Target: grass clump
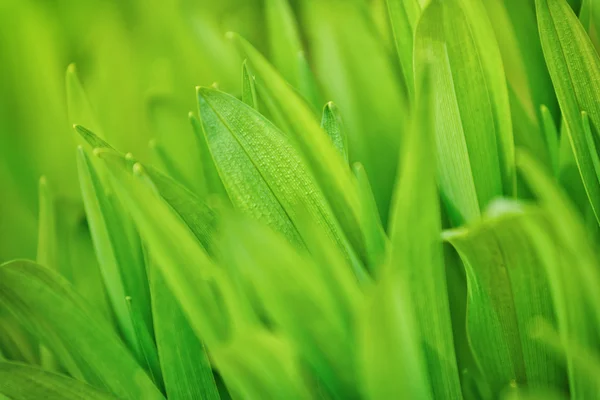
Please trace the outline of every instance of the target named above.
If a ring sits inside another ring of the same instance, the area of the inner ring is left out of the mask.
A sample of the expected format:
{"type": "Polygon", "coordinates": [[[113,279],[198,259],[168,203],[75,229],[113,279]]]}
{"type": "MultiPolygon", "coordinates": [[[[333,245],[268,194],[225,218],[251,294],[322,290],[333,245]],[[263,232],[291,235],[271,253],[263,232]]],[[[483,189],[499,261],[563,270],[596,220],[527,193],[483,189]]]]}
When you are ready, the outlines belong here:
{"type": "MultiPolygon", "coordinates": [[[[106,3],[90,23],[88,41],[106,40],[88,49],[77,21],[59,27],[57,20],[91,12],[89,6],[39,5],[9,0],[6,7],[39,25],[18,38],[25,44],[52,32],[48,49],[32,48],[50,70],[67,69],[37,87],[32,107],[56,100],[32,122],[22,115],[23,91],[31,81],[17,79],[0,92],[2,104],[17,111],[1,121],[3,130],[36,131],[21,141],[1,133],[7,194],[2,212],[15,234],[2,233],[0,276],[0,397],[15,399],[393,399],[592,399],[600,397],[600,259],[597,251],[600,205],[600,160],[597,148],[600,122],[600,59],[597,51],[600,17],[592,1],[409,0],[365,1],[267,0],[169,4],[154,8],[142,2],[106,3]],[[74,135],[43,136],[73,126],[74,135]],[[41,170],[37,191],[30,183],[41,170]],[[30,210],[37,210],[36,223],[29,222],[30,210]]],[[[33,59],[13,44],[8,54],[19,60],[33,59]]],[[[8,65],[3,76],[22,78],[20,70],[8,65]]]]}

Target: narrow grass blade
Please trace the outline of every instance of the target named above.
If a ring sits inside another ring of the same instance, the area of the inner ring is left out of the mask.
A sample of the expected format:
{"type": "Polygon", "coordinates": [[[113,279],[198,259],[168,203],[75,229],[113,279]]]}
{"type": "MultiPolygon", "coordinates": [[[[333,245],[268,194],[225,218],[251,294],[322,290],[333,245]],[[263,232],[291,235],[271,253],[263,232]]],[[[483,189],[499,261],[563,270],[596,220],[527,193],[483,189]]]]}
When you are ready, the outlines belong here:
{"type": "Polygon", "coordinates": [[[120,207],[115,198],[111,198],[102,183],[94,167],[81,147],[78,152],[78,166],[85,209],[89,220],[91,232],[106,287],[120,330],[129,346],[137,356],[140,362],[145,363],[157,381],[160,382],[160,369],[156,352],[152,337],[152,321],[150,307],[150,297],[147,276],[141,253],[139,238],[136,244],[134,236],[124,229],[127,216],[120,207]]]}
{"type": "Polygon", "coordinates": [[[67,69],[66,76],[66,87],[69,122],[74,125],[77,124],[87,126],[95,132],[101,137],[103,137],[103,135],[89,101],[86,93],[79,79],[75,64],[70,64],[67,69]]]}
{"type": "Polygon", "coordinates": [[[565,0],[536,0],[536,7],[541,40],[544,54],[564,119],[577,164],[591,205],[598,221],[600,221],[600,185],[594,167],[592,154],[585,137],[585,129],[580,112],[584,111],[588,113],[594,136],[598,135],[597,127],[600,126],[600,104],[597,93],[600,93],[600,59],[583,27],[565,0]]]}
{"type": "Polygon", "coordinates": [[[329,136],[335,147],[342,156],[347,164],[348,162],[348,146],[346,133],[343,126],[341,116],[338,109],[333,102],[328,102],[323,109],[321,123],[321,127],[327,134],[329,136]]]}
{"type": "Polygon", "coordinates": [[[34,333],[44,345],[51,349],[61,363],[71,375],[101,388],[105,388],[118,397],[125,399],[163,399],[162,395],[157,388],[110,328],[105,319],[85,306],[85,301],[73,291],[72,287],[62,278],[47,268],[25,261],[16,261],[0,266],[0,302],[34,333]]]}
{"type": "Polygon", "coordinates": [[[395,41],[396,51],[398,55],[404,80],[410,99],[414,101],[415,83],[413,67],[413,53],[414,39],[417,25],[421,12],[421,8],[417,0],[387,0],[388,11],[395,41]]]}
{"type": "Polygon", "coordinates": [[[164,379],[167,397],[171,400],[199,399],[212,400],[220,399],[211,367],[205,348],[190,326],[179,304],[168,287],[158,268],[149,257],[147,261],[149,268],[150,282],[154,327],[157,347],[164,379]]]}
{"type": "Polygon", "coordinates": [[[258,104],[255,83],[254,76],[250,72],[246,61],[245,59],[242,68],[242,101],[251,107],[258,111],[258,104]]]}
{"type": "Polygon", "coordinates": [[[4,362],[0,362],[0,395],[5,395],[7,399],[18,400],[30,400],[34,399],[57,400],[78,400],[82,399],[97,400],[116,400],[116,398],[87,384],[68,377],[23,364],[4,362]]]}
{"type": "Polygon", "coordinates": [[[297,58],[298,53],[302,52],[302,46],[298,26],[288,0],[267,0],[265,3],[265,17],[267,25],[269,42],[270,58],[273,64],[286,80],[294,87],[298,87],[300,73],[297,58]]]}
{"type": "Polygon", "coordinates": [[[559,170],[559,134],[552,116],[549,109],[545,105],[541,105],[540,109],[542,117],[542,123],[545,136],[546,143],[548,147],[551,161],[552,170],[556,176],[558,176],[559,170]]]}
{"type": "MultiPolygon", "coordinates": [[[[508,95],[499,51],[490,27],[485,25],[487,15],[482,5],[475,3],[467,5],[460,1],[448,1],[432,0],[424,11],[418,26],[415,45],[415,63],[427,62],[431,64],[434,90],[435,123],[438,171],[442,196],[453,224],[476,220],[485,206],[495,197],[514,194],[514,148],[508,95]]],[[[417,79],[421,79],[421,68],[417,68],[417,79]]]]}
{"type": "Polygon", "coordinates": [[[445,271],[440,234],[441,230],[439,200],[436,182],[436,164],[431,161],[435,153],[433,121],[437,117],[430,115],[434,96],[429,76],[426,72],[417,90],[416,101],[410,123],[401,154],[398,178],[395,189],[390,224],[390,248],[386,268],[394,272],[388,272],[387,279],[401,279],[405,287],[406,295],[414,309],[414,315],[418,337],[422,338],[422,342],[417,345],[420,356],[425,360],[434,398],[461,398],[459,375],[456,365],[445,271]]]}

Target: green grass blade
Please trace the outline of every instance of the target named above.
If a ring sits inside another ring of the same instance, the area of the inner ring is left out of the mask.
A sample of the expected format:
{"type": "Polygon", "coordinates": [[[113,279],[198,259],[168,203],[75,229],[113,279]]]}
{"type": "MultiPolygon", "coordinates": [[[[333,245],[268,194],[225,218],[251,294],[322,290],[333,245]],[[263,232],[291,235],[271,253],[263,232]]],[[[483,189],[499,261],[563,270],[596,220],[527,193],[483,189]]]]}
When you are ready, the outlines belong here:
{"type": "Polygon", "coordinates": [[[70,374],[91,384],[107,389],[118,397],[125,399],[163,399],[162,395],[102,317],[85,306],[85,302],[64,279],[48,269],[27,261],[16,261],[0,266],[0,302],[34,333],[51,350],[70,374]]]}
{"type": "Polygon", "coordinates": [[[215,400],[220,399],[211,367],[205,348],[190,326],[179,304],[169,289],[158,267],[149,258],[148,262],[149,270],[153,317],[156,342],[168,398],[172,400],[198,399],[215,400]]]}
{"type": "Polygon", "coordinates": [[[511,195],[514,191],[514,149],[508,96],[498,47],[489,26],[485,26],[487,15],[482,6],[466,5],[457,0],[445,1],[433,0],[424,11],[418,26],[415,45],[415,62],[431,62],[432,68],[434,94],[436,142],[438,150],[437,160],[441,191],[452,222],[456,224],[477,219],[482,209],[493,199],[504,194],[511,195]]]}
{"type": "Polygon", "coordinates": [[[583,27],[565,0],[536,0],[538,23],[544,54],[556,93],[564,118],[570,140],[577,163],[590,203],[598,221],[600,221],[600,185],[593,164],[593,156],[585,138],[585,129],[580,112],[587,111],[594,135],[598,135],[597,127],[600,126],[600,104],[597,93],[600,93],[600,59],[583,27]]]}
{"type": "Polygon", "coordinates": [[[234,205],[257,218],[261,219],[297,244],[303,243],[294,224],[299,220],[298,207],[305,209],[308,216],[316,221],[344,252],[358,272],[362,267],[344,233],[339,226],[322,192],[315,184],[315,179],[298,153],[276,127],[254,110],[230,95],[211,89],[198,89],[199,109],[209,145],[217,166],[234,205]]]}
{"type": "Polygon", "coordinates": [[[258,104],[254,76],[250,72],[246,60],[245,60],[242,67],[242,101],[251,107],[258,111],[258,104]]]}
{"type": "Polygon", "coordinates": [[[398,55],[404,80],[410,99],[414,101],[415,87],[415,83],[413,67],[413,53],[414,39],[417,25],[421,12],[421,8],[417,0],[387,0],[388,11],[395,41],[396,51],[398,55]]]}
{"type": "Polygon", "coordinates": [[[80,148],[78,152],[78,166],[82,191],[84,199],[84,204],[104,281],[120,330],[129,346],[137,356],[139,361],[145,363],[156,379],[160,383],[160,371],[158,359],[152,337],[152,321],[150,307],[150,297],[146,272],[141,255],[141,249],[124,228],[127,220],[115,199],[110,196],[85,152],[80,148]],[[129,303],[128,298],[132,299],[129,303]]]}
{"type": "Polygon", "coordinates": [[[116,398],[87,384],[68,377],[23,364],[4,362],[0,362],[0,395],[5,395],[7,399],[18,400],[47,399],[45,400],[78,400],[82,399],[97,400],[116,400],[116,398]]]}
{"type": "Polygon", "coordinates": [[[95,132],[101,137],[103,137],[103,135],[89,101],[86,93],[79,79],[75,64],[70,64],[67,69],[66,76],[66,88],[68,109],[69,121],[72,125],[78,124],[87,126],[95,132]]]}
{"type": "Polygon", "coordinates": [[[435,155],[433,120],[431,113],[433,94],[429,75],[425,75],[419,88],[409,130],[401,153],[398,179],[395,190],[390,225],[390,249],[388,262],[385,267],[394,271],[394,276],[404,282],[413,306],[417,332],[422,340],[418,351],[426,362],[434,398],[461,398],[460,385],[453,342],[443,257],[440,235],[441,230],[439,200],[436,182],[436,165],[431,160],[435,155]]]}
{"type": "Polygon", "coordinates": [[[276,103],[285,117],[291,130],[287,132],[290,138],[303,155],[312,171],[315,178],[348,238],[359,254],[364,254],[362,239],[359,226],[359,220],[360,206],[356,184],[347,165],[327,136],[320,127],[314,115],[308,106],[294,91],[258,51],[242,38],[232,33],[234,40],[243,53],[247,55],[260,81],[260,86],[276,103]]]}
{"type": "Polygon", "coordinates": [[[286,80],[294,87],[298,87],[300,73],[297,58],[298,53],[302,52],[302,45],[297,24],[292,10],[287,0],[267,0],[265,3],[265,17],[267,26],[269,42],[270,58],[273,64],[286,80]]]}
{"type": "Polygon", "coordinates": [[[545,136],[546,143],[548,147],[552,166],[552,170],[557,177],[559,170],[559,134],[555,123],[549,109],[544,105],[540,106],[540,110],[542,117],[542,123],[545,136]]]}
{"type": "Polygon", "coordinates": [[[346,133],[343,126],[341,116],[338,109],[333,102],[328,102],[323,109],[321,123],[321,127],[327,134],[329,136],[335,147],[342,156],[347,164],[348,161],[348,146],[346,133]]]}

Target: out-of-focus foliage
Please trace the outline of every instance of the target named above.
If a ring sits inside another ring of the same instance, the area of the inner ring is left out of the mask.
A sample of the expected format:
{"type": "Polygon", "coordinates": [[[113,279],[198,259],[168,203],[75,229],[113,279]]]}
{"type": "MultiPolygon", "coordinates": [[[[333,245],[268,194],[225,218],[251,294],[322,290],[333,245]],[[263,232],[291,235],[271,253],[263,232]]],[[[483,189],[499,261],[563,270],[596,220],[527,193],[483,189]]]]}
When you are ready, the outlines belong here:
{"type": "Polygon", "coordinates": [[[599,153],[600,95],[600,7],[595,0],[318,0],[125,1],[3,0],[0,4],[0,310],[0,398],[23,399],[266,399],[600,399],[600,261],[599,257],[600,157],[599,153]]]}

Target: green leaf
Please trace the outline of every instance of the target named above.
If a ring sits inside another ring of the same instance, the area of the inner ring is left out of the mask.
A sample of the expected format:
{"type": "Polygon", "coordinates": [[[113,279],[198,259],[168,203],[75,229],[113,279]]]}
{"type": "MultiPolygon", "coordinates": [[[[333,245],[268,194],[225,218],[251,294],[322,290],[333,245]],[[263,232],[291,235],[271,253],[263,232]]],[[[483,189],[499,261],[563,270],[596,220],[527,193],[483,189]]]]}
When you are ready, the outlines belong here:
{"type": "Polygon", "coordinates": [[[96,132],[101,138],[103,135],[89,101],[86,93],[79,79],[75,64],[70,64],[67,69],[66,76],[66,88],[68,109],[69,121],[72,125],[84,125],[96,132]]]}
{"type": "Polygon", "coordinates": [[[316,221],[344,252],[359,275],[362,267],[346,237],[322,193],[315,183],[315,179],[298,153],[276,127],[254,110],[231,96],[213,89],[198,89],[199,108],[208,142],[218,169],[234,205],[245,212],[265,222],[284,235],[292,242],[301,246],[302,242],[295,226],[299,218],[298,207],[305,209],[308,216],[316,221]]]}
{"type": "MultiPolygon", "coordinates": [[[[319,77],[325,96],[339,107],[343,116],[348,139],[350,163],[361,162],[372,179],[371,183],[382,221],[387,224],[391,196],[397,165],[397,157],[402,135],[400,130],[407,110],[405,91],[396,61],[380,35],[368,7],[375,2],[336,0],[323,1],[311,0],[298,3],[306,35],[306,39],[315,73],[319,77]]],[[[328,156],[323,154],[312,162],[318,162],[328,156]]],[[[261,76],[261,80],[272,79],[269,75],[261,76]]],[[[295,125],[292,129],[298,129],[301,125],[295,125]]],[[[322,182],[324,188],[328,183],[322,182]]],[[[319,171],[316,175],[324,173],[319,171]]]]}
{"type": "Polygon", "coordinates": [[[346,163],[348,162],[348,146],[346,134],[342,122],[341,116],[338,109],[333,102],[328,102],[323,109],[321,123],[321,127],[327,134],[330,138],[338,152],[342,155],[346,163]]]}
{"type": "Polygon", "coordinates": [[[417,0],[387,0],[388,11],[395,41],[396,50],[398,55],[404,80],[410,99],[414,100],[415,84],[413,65],[413,50],[415,33],[418,21],[421,14],[421,8],[417,0]]]}
{"type": "Polygon", "coordinates": [[[538,23],[544,54],[564,119],[577,164],[591,205],[597,220],[600,221],[600,185],[593,165],[593,156],[586,140],[585,129],[581,116],[582,111],[587,111],[594,136],[599,134],[597,130],[600,125],[600,103],[597,93],[600,93],[600,59],[584,29],[565,0],[536,0],[538,23]]]}
{"type": "Polygon", "coordinates": [[[172,400],[197,399],[220,399],[209,360],[203,345],[190,326],[179,304],[169,289],[159,269],[150,258],[148,261],[152,299],[152,306],[155,336],[168,398],[172,400]]]}
{"type": "Polygon", "coordinates": [[[116,398],[89,385],[65,376],[22,364],[4,362],[0,362],[0,396],[3,395],[8,399],[17,400],[31,400],[35,399],[58,400],[78,400],[82,399],[97,400],[115,400],[116,398]]]}
{"type": "Polygon", "coordinates": [[[203,177],[207,187],[208,194],[214,194],[227,199],[227,194],[215,166],[213,158],[209,149],[201,123],[195,115],[191,112],[187,115],[191,124],[199,147],[202,166],[203,177]]]}
{"type": "Polygon", "coordinates": [[[141,248],[137,237],[126,229],[126,215],[116,200],[102,183],[94,167],[83,150],[79,148],[77,161],[84,204],[105,285],[121,332],[124,336],[126,342],[136,355],[139,361],[145,363],[157,381],[160,382],[160,371],[158,359],[152,337],[152,321],[150,307],[150,297],[147,276],[141,253],[141,248]]]}
{"type": "Polygon", "coordinates": [[[256,92],[255,81],[253,76],[250,72],[246,60],[244,60],[242,71],[242,101],[251,107],[258,111],[258,105],[256,92]]]}
{"type": "MultiPolygon", "coordinates": [[[[436,167],[432,160],[435,154],[433,122],[435,117],[430,114],[433,94],[429,75],[425,74],[417,92],[416,102],[400,159],[399,173],[394,194],[390,225],[390,252],[385,268],[392,270],[384,277],[402,280],[414,310],[415,328],[423,342],[417,345],[419,354],[426,362],[434,398],[461,398],[459,377],[454,350],[448,295],[440,234],[441,230],[439,200],[436,182],[436,167]]],[[[390,384],[395,379],[390,376],[390,384]]]]}
{"type": "MultiPolygon", "coordinates": [[[[435,124],[438,171],[442,196],[453,224],[476,220],[483,209],[493,199],[504,194],[511,195],[514,191],[514,149],[508,95],[499,51],[490,27],[486,25],[487,16],[482,4],[455,0],[449,1],[433,0],[424,11],[418,26],[415,45],[415,63],[431,63],[434,90],[435,124]]],[[[421,71],[417,69],[417,79],[421,79],[421,71]]]]}
{"type": "MultiPolygon", "coordinates": [[[[189,188],[194,187],[190,185],[190,184],[165,150],[164,146],[155,139],[152,139],[149,143],[149,147],[155,158],[157,163],[164,172],[173,179],[184,184],[189,188]]],[[[206,191],[206,188],[204,186],[204,182],[202,182],[202,189],[198,192],[203,195],[206,191]]]]}
{"type": "Polygon", "coordinates": [[[549,149],[550,157],[551,161],[552,169],[555,175],[558,175],[559,167],[559,134],[551,114],[548,108],[544,104],[540,107],[542,118],[542,123],[546,142],[549,149]]]}
{"type": "Polygon", "coordinates": [[[97,149],[96,154],[102,159],[123,202],[136,225],[147,248],[151,250],[151,256],[171,291],[179,303],[194,331],[209,347],[218,343],[227,338],[229,334],[227,310],[224,310],[220,294],[227,282],[222,272],[211,261],[194,234],[175,211],[161,198],[148,175],[139,163],[134,163],[133,172],[126,159],[111,151],[97,149]]]}
{"type": "Polygon", "coordinates": [[[293,12],[287,0],[267,0],[265,3],[265,17],[267,25],[268,33],[270,56],[273,64],[286,80],[294,87],[298,87],[300,73],[297,58],[298,53],[302,52],[302,46],[298,28],[293,12]]]}
{"type": "Polygon", "coordinates": [[[25,261],[16,261],[0,266],[0,302],[36,335],[43,344],[53,351],[59,361],[71,375],[101,388],[105,388],[121,399],[162,399],[163,396],[111,329],[104,318],[86,307],[84,299],[75,293],[70,285],[62,278],[47,268],[25,261]]]}
{"type": "Polygon", "coordinates": [[[318,82],[308,61],[304,52],[299,52],[297,56],[297,60],[299,72],[298,85],[297,90],[312,107],[314,110],[318,110],[323,103],[321,99],[322,97],[318,82]]]}
{"type": "Polygon", "coordinates": [[[364,247],[359,222],[360,206],[356,185],[347,165],[327,136],[320,127],[313,113],[307,105],[264,58],[261,54],[246,41],[235,34],[229,34],[244,54],[246,54],[260,80],[260,85],[276,103],[288,123],[290,130],[286,132],[293,143],[300,151],[313,173],[314,178],[323,192],[341,226],[359,255],[364,256],[364,247]]]}
{"type": "Polygon", "coordinates": [[[352,323],[356,310],[351,305],[361,296],[355,279],[353,295],[349,300],[343,293],[351,287],[337,287],[341,283],[347,285],[352,281],[351,270],[338,270],[339,264],[327,265],[318,265],[296,250],[283,236],[253,221],[238,218],[228,222],[226,232],[237,240],[227,240],[228,245],[221,251],[238,255],[236,269],[245,275],[267,316],[278,331],[291,339],[308,368],[322,384],[328,393],[345,398],[351,395],[356,375],[355,362],[352,357],[353,335],[352,323]]]}
{"type": "Polygon", "coordinates": [[[494,393],[509,385],[560,386],[564,383],[564,376],[559,363],[541,344],[531,338],[530,331],[539,319],[554,324],[554,310],[545,269],[544,248],[539,246],[529,233],[527,226],[533,224],[544,226],[544,221],[540,216],[539,210],[527,210],[516,204],[499,201],[491,206],[484,220],[470,228],[463,228],[445,233],[445,237],[457,250],[465,265],[468,286],[467,331],[475,357],[487,378],[494,393]],[[493,351],[489,345],[490,341],[494,343],[493,351]]]}
{"type": "MultiPolygon", "coordinates": [[[[548,213],[549,226],[533,225],[529,227],[532,237],[543,250],[540,254],[545,264],[556,314],[558,335],[563,344],[574,343],[579,347],[588,349],[597,348],[598,344],[597,332],[600,327],[600,314],[597,309],[600,299],[600,276],[598,269],[599,261],[588,234],[576,210],[531,157],[524,153],[520,153],[517,159],[519,169],[537,197],[541,207],[548,213]]],[[[589,379],[586,365],[578,362],[577,354],[567,351],[567,364],[571,397],[576,400],[597,396],[597,381],[589,379]]]]}

